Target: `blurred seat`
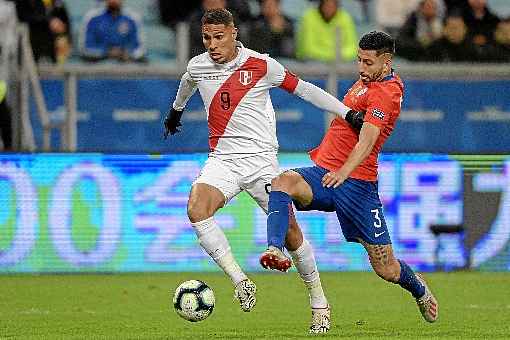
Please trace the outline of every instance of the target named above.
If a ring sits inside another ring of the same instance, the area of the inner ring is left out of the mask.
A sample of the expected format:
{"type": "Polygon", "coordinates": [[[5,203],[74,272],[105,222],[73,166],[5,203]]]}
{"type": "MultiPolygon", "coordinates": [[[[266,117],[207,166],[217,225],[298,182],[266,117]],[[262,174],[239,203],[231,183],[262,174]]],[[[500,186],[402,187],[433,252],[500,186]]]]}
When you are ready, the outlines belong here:
{"type": "Polygon", "coordinates": [[[357,25],[366,21],[365,15],[364,15],[362,7],[361,2],[357,0],[345,0],[341,1],[341,7],[349,13],[352,17],[357,25]]]}
{"type": "Polygon", "coordinates": [[[139,14],[145,24],[159,25],[159,12],[158,5],[156,0],[124,0],[124,6],[129,8],[139,14]]]}
{"type": "Polygon", "coordinates": [[[492,12],[501,18],[505,18],[510,17],[510,1],[506,0],[489,0],[488,3],[489,8],[493,11],[492,12]]]}
{"type": "Polygon", "coordinates": [[[313,3],[307,0],[281,0],[281,7],[283,14],[287,16],[296,22],[298,22],[302,15],[308,7],[313,6],[313,3]]]}
{"type": "Polygon", "coordinates": [[[82,19],[87,12],[92,8],[96,8],[100,4],[95,0],[64,0],[67,9],[72,21],[72,24],[75,28],[76,26],[80,27],[82,19]]]}
{"type": "Polygon", "coordinates": [[[167,27],[162,25],[148,24],[144,26],[144,33],[146,37],[146,49],[148,52],[148,56],[150,61],[159,60],[159,61],[172,58],[175,58],[175,53],[176,43],[175,32],[167,27]]]}

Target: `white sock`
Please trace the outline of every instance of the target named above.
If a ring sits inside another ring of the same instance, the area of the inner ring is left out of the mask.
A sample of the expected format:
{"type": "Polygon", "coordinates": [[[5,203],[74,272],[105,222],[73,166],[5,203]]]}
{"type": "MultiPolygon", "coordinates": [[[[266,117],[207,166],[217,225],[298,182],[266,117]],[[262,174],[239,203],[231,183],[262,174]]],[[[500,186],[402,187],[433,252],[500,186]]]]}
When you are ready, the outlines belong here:
{"type": "Polygon", "coordinates": [[[194,228],[201,246],[230,278],[235,285],[242,281],[247,279],[247,277],[242,270],[234,258],[228,241],[224,233],[216,223],[213,217],[208,218],[208,219],[194,223],[191,223],[194,228]]]}
{"type": "Polygon", "coordinates": [[[304,239],[302,244],[296,251],[289,251],[294,263],[305,285],[308,289],[310,298],[310,306],[313,308],[325,308],[328,306],[328,302],[324,294],[314,256],[312,247],[306,239],[304,239]]]}

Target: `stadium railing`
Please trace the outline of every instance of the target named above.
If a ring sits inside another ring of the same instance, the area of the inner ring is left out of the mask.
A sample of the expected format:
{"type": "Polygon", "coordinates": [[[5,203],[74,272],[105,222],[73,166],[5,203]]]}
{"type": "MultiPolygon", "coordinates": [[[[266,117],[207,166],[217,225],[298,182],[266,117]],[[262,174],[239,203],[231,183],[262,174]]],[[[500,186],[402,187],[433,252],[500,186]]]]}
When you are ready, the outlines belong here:
{"type": "Polygon", "coordinates": [[[15,111],[20,113],[14,118],[14,140],[23,150],[32,151],[36,151],[36,145],[32,125],[30,119],[30,94],[32,94],[35,104],[37,110],[38,118],[43,129],[43,143],[42,148],[45,152],[50,150],[50,143],[51,131],[54,127],[60,129],[62,135],[67,137],[67,133],[74,130],[64,126],[62,121],[52,121],[46,106],[44,97],[37,68],[30,43],[29,33],[27,25],[23,24],[18,24],[16,28],[16,40],[19,42],[20,50],[16,52],[14,59],[9,62],[15,66],[9,68],[10,73],[9,80],[11,84],[10,88],[15,91],[9,91],[10,101],[14,103],[15,111]],[[18,64],[18,55],[20,56],[18,64]]]}

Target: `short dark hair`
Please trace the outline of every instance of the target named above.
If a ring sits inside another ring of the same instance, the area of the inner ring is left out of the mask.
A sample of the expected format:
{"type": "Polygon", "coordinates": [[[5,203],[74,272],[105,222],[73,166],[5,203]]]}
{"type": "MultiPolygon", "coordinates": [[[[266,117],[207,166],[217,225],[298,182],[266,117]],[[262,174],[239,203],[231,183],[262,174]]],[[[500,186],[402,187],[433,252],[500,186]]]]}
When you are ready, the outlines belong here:
{"type": "Polygon", "coordinates": [[[204,14],[202,18],[202,25],[210,24],[217,25],[224,24],[225,26],[234,25],[234,21],[232,13],[226,9],[219,8],[215,9],[207,10],[204,14]]]}
{"type": "Polygon", "coordinates": [[[380,55],[384,53],[389,53],[393,55],[395,52],[395,40],[392,36],[385,32],[381,31],[372,31],[363,35],[359,42],[359,48],[365,50],[373,50],[377,51],[377,55],[380,55]]]}

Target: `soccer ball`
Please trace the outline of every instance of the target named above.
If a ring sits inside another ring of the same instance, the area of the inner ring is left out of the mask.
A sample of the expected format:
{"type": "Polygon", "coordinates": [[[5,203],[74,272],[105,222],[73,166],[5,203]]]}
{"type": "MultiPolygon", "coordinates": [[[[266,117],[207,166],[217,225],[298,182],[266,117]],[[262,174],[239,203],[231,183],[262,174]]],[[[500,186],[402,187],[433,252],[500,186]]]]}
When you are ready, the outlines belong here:
{"type": "Polygon", "coordinates": [[[207,318],[213,311],[215,303],[215,298],[213,290],[205,283],[199,280],[189,280],[180,284],[175,291],[173,298],[173,304],[177,314],[186,320],[193,322],[201,321],[207,318]]]}

